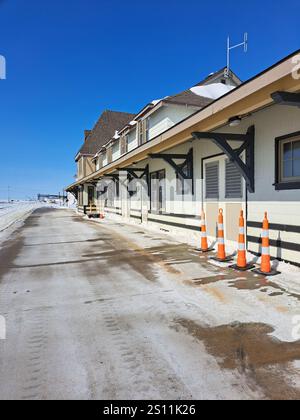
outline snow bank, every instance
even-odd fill
[[[234,87],[236,86],[226,85],[222,83],[213,83],[213,84],[201,86],[196,86],[191,88],[190,91],[199,96],[215,100],[218,99],[228,93],[234,89],[236,88]]]
[[[25,217],[35,209],[41,206],[41,204],[36,202],[18,202],[14,203],[0,202],[0,232],[2,232],[8,228],[15,223],[21,220]]]

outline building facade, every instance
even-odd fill
[[[227,79],[224,69],[184,92],[150,103],[113,133],[89,159],[95,170],[79,179],[67,189],[80,197],[81,191],[86,195],[79,200],[79,210],[104,212],[106,216],[157,227],[185,239],[200,239],[200,219],[203,208],[206,213],[208,235],[211,243],[215,243],[218,212],[221,207],[224,211],[226,241],[233,249],[237,244],[239,210],[244,209],[247,223],[247,246],[249,251],[259,255],[261,251],[261,227],[264,213],[268,212],[270,223],[271,255],[275,258],[300,265],[300,91],[299,52],[297,52],[243,84],[233,72]]]

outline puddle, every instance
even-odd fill
[[[246,375],[248,380],[263,390],[266,398],[275,400],[300,399],[300,389],[296,388],[289,373],[292,368],[292,363],[300,360],[300,341],[293,343],[282,342],[269,335],[275,331],[270,325],[254,323],[244,324],[237,323],[213,328],[203,327],[188,319],[177,319],[175,322],[175,329],[182,327],[192,336],[196,339],[204,343],[207,351],[216,358],[221,368],[232,370],[237,370],[242,374]]]
[[[223,281],[227,281],[232,280],[232,275],[216,275],[218,276],[214,276],[202,278],[197,278],[189,280],[184,281],[184,284],[191,285],[196,287],[199,286],[203,286],[212,284],[217,283]]]
[[[270,288],[276,290],[273,292],[268,294],[269,297],[276,297],[281,296],[285,294],[289,297],[292,297],[300,301],[300,296],[296,294],[290,293],[286,290],[274,282],[271,281],[266,278],[262,277],[254,277],[250,276],[245,277],[245,279],[239,279],[229,282],[229,287],[238,289],[239,290],[259,290],[264,293],[268,293]]]

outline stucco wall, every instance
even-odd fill
[[[167,185],[166,194],[166,214],[149,214],[149,224],[169,231],[179,236],[200,240],[200,217],[202,206],[206,210],[207,216],[208,231],[211,241],[215,241],[215,230],[217,219],[218,210],[221,206],[224,210],[226,242],[232,247],[236,247],[236,240],[238,232],[238,218],[239,212],[242,208],[248,216],[248,227],[247,232],[249,239],[248,248],[254,252],[260,252],[260,246],[258,242],[261,232],[261,224],[266,210],[271,224],[270,234],[271,240],[278,241],[271,249],[271,256],[294,262],[300,263],[300,255],[299,250],[285,249],[300,243],[300,190],[276,191],[274,186],[275,178],[275,138],[281,136],[300,131],[300,123],[299,112],[297,108],[278,106],[271,106],[244,119],[238,127],[224,127],[219,129],[220,132],[245,133],[251,125],[255,125],[256,132],[255,141],[255,193],[247,193],[247,203],[245,182],[243,186],[244,193],[242,199],[235,200],[225,199],[224,172],[225,156],[211,157],[221,153],[220,149],[209,140],[192,140],[165,153],[187,154],[192,147],[194,154],[194,196],[188,195],[183,198],[178,196],[176,190],[176,178],[174,168],[160,159],[150,159],[140,162],[138,166],[144,166],[149,163],[150,173],[165,169]],[[206,200],[204,196],[203,185],[201,178],[202,159],[219,160],[221,169],[220,192],[220,200]],[[135,196],[129,202],[118,206],[126,208],[127,216],[130,209],[137,210],[143,208],[139,197]],[[238,147],[239,143],[230,142],[232,146]],[[293,232],[293,227],[298,228],[298,232]]]
[[[154,113],[150,116],[149,123],[149,138],[152,139],[184,119],[196,112],[196,108],[172,105],[167,105],[169,106],[164,106],[160,108]]]

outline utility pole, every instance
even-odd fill
[[[10,186],[8,186],[7,189],[8,204],[10,201]]]

